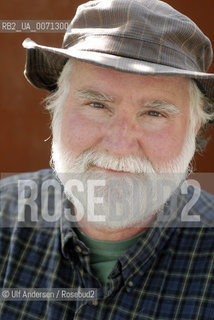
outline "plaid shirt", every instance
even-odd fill
[[[107,285],[103,288],[90,268],[89,253],[87,248],[77,237],[75,231],[62,214],[58,222],[51,227],[38,227],[36,223],[28,228],[17,224],[12,227],[6,227],[4,217],[9,217],[17,212],[17,179],[34,179],[39,189],[47,179],[54,179],[51,170],[44,170],[33,174],[26,174],[1,180],[1,211],[2,227],[0,231],[0,288],[97,288],[97,300],[84,301],[36,301],[0,300],[0,319],[5,320],[36,320],[83,319],[92,320],[96,319],[115,320],[136,320],[195,319],[214,319],[214,229],[211,224],[213,217],[214,200],[212,196],[202,191],[198,200],[190,210],[191,214],[200,214],[203,222],[199,225],[182,224],[179,218],[179,214],[192,199],[192,188],[187,195],[180,196],[177,207],[175,220],[165,223],[166,227],[152,227],[147,230],[132,248],[119,258],[109,277]],[[73,206],[64,198],[62,206],[71,207]],[[41,210],[41,199],[39,195],[36,201]],[[52,191],[49,189],[49,197],[54,201]]]

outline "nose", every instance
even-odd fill
[[[102,142],[104,150],[114,155],[118,156],[122,156],[135,155],[139,154],[139,149],[138,136],[137,127],[135,123],[129,117],[125,116],[121,116],[113,120],[105,129]]]

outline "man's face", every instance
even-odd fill
[[[100,152],[105,152],[120,157],[132,155],[140,157],[142,159],[148,159],[156,170],[164,164],[177,158],[181,151],[186,137],[189,121],[189,103],[188,80],[183,78],[167,77],[153,77],[124,73],[100,67],[85,63],[75,62],[72,73],[70,91],[66,101],[62,118],[61,141],[62,146],[72,153],[75,158],[85,151],[92,148]]]
[[[189,123],[189,80],[183,78],[169,77],[155,77],[124,73],[80,62],[75,62],[71,75],[70,90],[64,106],[60,126],[61,130],[54,130],[53,159],[57,173],[65,172],[84,173],[81,178],[85,182],[91,179],[104,178],[107,182],[104,189],[105,206],[97,206],[97,211],[105,216],[105,220],[102,225],[110,227],[126,227],[145,221],[156,213],[169,198],[178,186],[184,176],[195,150],[195,133]],[[80,192],[78,197],[87,212],[89,199],[85,198],[85,192]],[[161,190],[164,185],[169,186],[169,179],[166,175],[160,175],[161,172],[169,172],[172,176],[170,180],[173,184],[166,190]],[[74,199],[69,187],[65,187],[66,195],[73,201]],[[63,176],[60,180],[66,185],[68,178]],[[117,207],[119,212],[116,216]]]

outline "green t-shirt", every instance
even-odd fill
[[[107,241],[94,239],[88,236],[83,232],[78,229],[77,228],[77,232],[80,239],[89,249],[90,255],[90,260],[91,268],[94,270],[100,281],[104,285],[107,281],[108,275],[110,274],[115,264],[119,257],[123,255],[128,249],[134,245],[138,239],[142,234],[141,233],[131,238],[119,241]]]

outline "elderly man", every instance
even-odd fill
[[[155,0],[97,0],[80,6],[65,35],[62,49],[41,46],[27,38],[23,44],[27,50],[26,77],[34,86],[52,91],[46,102],[52,116],[52,170],[24,174],[1,181],[1,193],[0,279],[1,287],[1,319],[157,319],[214,319],[214,269],[213,250],[214,246],[213,211],[214,198],[196,186],[189,186],[185,180],[191,170],[190,163],[197,148],[201,148],[203,141],[201,134],[213,119],[214,75],[206,73],[212,59],[212,51],[210,41],[192,21],[163,2]],[[36,300],[28,290],[23,294],[23,288],[41,289]],[[75,298],[68,289],[79,289]],[[84,297],[83,289],[88,289]]]

